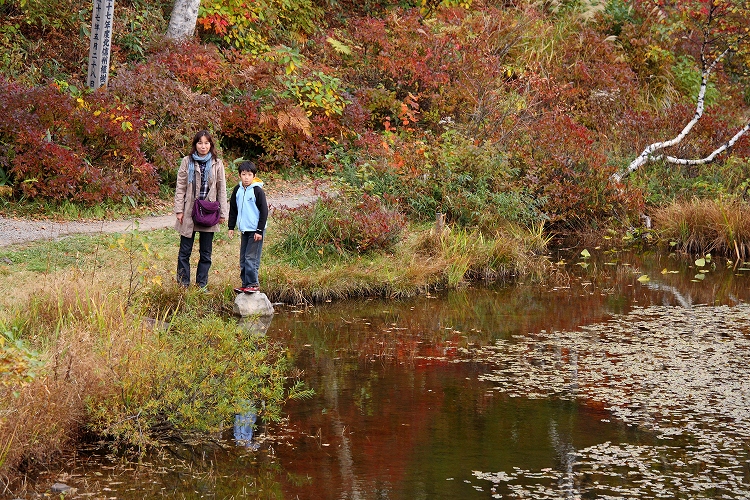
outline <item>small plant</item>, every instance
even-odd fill
[[[0,336],[0,392],[9,390],[16,397],[20,388],[34,380],[39,370],[43,365],[38,353],[30,349],[16,330],[4,330]]]
[[[399,237],[405,224],[405,219],[399,212],[386,206],[381,199],[367,194],[362,194],[358,201],[344,196],[332,197],[323,197],[310,207],[303,207],[286,212],[279,215],[282,237],[277,245],[286,253],[302,263],[321,261],[324,257],[363,254],[372,251],[388,251],[399,241]]]
[[[293,76],[284,79],[282,83],[286,89],[281,96],[295,101],[310,114],[317,111],[321,112],[327,116],[335,115],[339,116],[343,114],[345,106],[351,102],[342,96],[341,81],[336,78],[319,71],[305,78],[300,78]]]

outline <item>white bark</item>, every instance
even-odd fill
[[[700,165],[712,162],[716,156],[731,148],[739,139],[741,137],[750,130],[750,121],[745,126],[736,133],[731,139],[715,150],[711,154],[704,158],[700,159],[685,159],[668,156],[664,157],[664,160],[670,163],[685,165]]]
[[[677,144],[688,134],[703,115],[705,106],[705,95],[710,74],[718,63],[722,59],[728,54],[729,48],[723,52],[708,66],[703,65],[701,83],[697,103],[696,112],[690,121],[676,137],[666,141],[656,142],[646,147],[640,155],[634,159],[624,171],[612,175],[611,180],[617,183],[648,161],[662,159],[664,155],[654,155],[655,152]],[[729,141],[704,158],[694,160],[677,158],[669,156],[665,158],[668,162],[677,164],[692,165],[704,164],[713,161],[716,156],[730,148],[750,127],[750,123],[744,127]]]
[[[191,37],[194,34],[200,5],[200,0],[176,0],[174,5],[166,35],[167,38],[178,40]]]

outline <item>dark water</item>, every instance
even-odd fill
[[[312,399],[288,404],[288,420],[280,425],[260,425],[248,446],[233,443],[231,428],[227,433],[228,447],[176,452],[173,456],[150,459],[141,465],[123,464],[115,457],[83,452],[38,479],[39,486],[60,480],[95,498],[155,498],[446,499],[521,498],[505,487],[478,478],[474,471],[556,471],[558,484],[571,468],[571,451],[606,442],[655,445],[658,439],[647,431],[617,421],[596,401],[512,398],[490,390],[490,385],[477,377],[489,369],[480,361],[470,361],[473,347],[541,331],[568,330],[596,323],[631,310],[635,306],[659,305],[734,304],[748,301],[748,272],[742,265],[728,267],[725,261],[706,264],[703,280],[695,264],[665,255],[636,256],[628,253],[606,253],[591,249],[592,259],[561,253],[552,260],[564,259],[555,275],[555,285],[521,284],[506,288],[474,287],[401,301],[373,300],[326,304],[310,308],[279,306],[267,334],[287,344],[308,385],[317,391]],[[535,498],[552,498],[542,491]]]

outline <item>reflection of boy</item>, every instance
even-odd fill
[[[241,234],[240,259],[240,268],[241,286],[233,290],[238,293],[253,293],[259,290],[258,272],[262,250],[263,236],[268,214],[268,207],[262,181],[255,176],[257,168],[252,161],[243,161],[238,166],[241,182],[234,189],[230,197],[230,206],[228,224],[228,236],[233,239],[235,225]]]

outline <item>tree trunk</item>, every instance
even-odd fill
[[[175,0],[175,4],[170,19],[170,21],[166,36],[168,38],[177,40],[191,37],[194,33],[197,21],[200,0]]]

